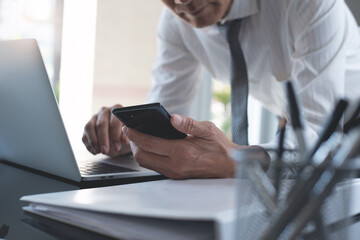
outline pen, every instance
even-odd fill
[[[312,157],[319,148],[322,143],[328,140],[330,136],[334,133],[336,129],[339,125],[339,123],[348,105],[347,101],[343,99],[340,99],[332,113],[333,114],[330,114],[326,122],[322,132],[319,138],[316,143],[315,143],[313,148],[306,153],[302,162],[305,162],[304,166],[305,166],[311,162]]]
[[[299,177],[288,196],[287,207],[282,210],[277,216],[273,226],[272,235],[267,235],[268,239],[276,239],[278,235],[282,232],[291,219],[303,211],[302,208],[308,204],[309,199],[312,199],[313,189],[319,189],[313,186],[318,185],[318,184],[330,169],[339,168],[344,162],[348,158],[352,156],[359,146],[360,142],[360,128],[358,127],[355,131],[345,138],[345,142],[343,144],[338,140],[344,135],[333,135],[329,141],[319,147],[319,149],[314,155],[314,161],[317,165],[299,173]]]
[[[263,204],[267,210],[268,214],[273,214],[276,209],[277,206],[276,193],[275,189],[270,180],[257,161],[253,161],[247,165],[247,172],[248,178],[250,181],[255,191],[259,198],[259,199]]]
[[[286,120],[283,116],[279,121],[279,127],[280,131],[279,136],[279,140],[277,152],[277,157],[275,163],[275,176],[274,185],[276,192],[276,199],[278,199],[280,190],[279,187],[281,174],[282,172],[283,164],[282,157],[284,148],[283,143],[284,145],[284,139],[286,127]]]
[[[284,230],[289,223],[301,212],[303,207],[308,203],[309,195],[314,186],[322,175],[332,158],[334,153],[334,148],[336,152],[339,148],[335,147],[337,141],[329,141],[321,147],[314,157],[318,159],[322,164],[315,168],[312,168],[310,172],[305,171],[301,172],[299,179],[292,188],[290,193],[289,193],[287,202],[283,206],[279,207],[277,211],[274,215],[273,220],[266,231],[264,233],[261,239],[264,240],[272,240],[278,239],[278,237]]]
[[[352,111],[352,116],[351,116],[349,121],[345,124],[344,129],[344,133],[346,134],[353,128],[359,125],[360,123],[360,100],[357,101],[357,105],[355,109],[355,110]]]
[[[341,99],[337,104],[331,115],[329,115],[322,133],[321,133],[319,138],[317,142],[315,143],[313,148],[306,153],[304,155],[301,161],[303,164],[298,171],[298,176],[294,185],[294,186],[288,194],[288,198],[292,197],[292,196],[296,195],[296,191],[301,188],[302,184],[304,184],[304,180],[302,178],[307,175],[304,172],[304,168],[315,161],[313,157],[320,147],[322,143],[329,139],[329,138],[333,133],[338,125],[344,112],[348,105],[346,100]],[[312,169],[313,173],[313,181],[315,181],[321,171],[321,170]],[[328,161],[325,161],[321,164],[326,166]],[[338,140],[335,140],[333,144],[336,145]],[[333,145],[332,148],[336,148]]]
[[[314,214],[324,201],[326,197],[330,195],[336,184],[339,180],[341,176],[341,171],[339,171],[340,167],[344,165],[346,161],[355,155],[358,150],[360,146],[360,128],[356,126],[356,131],[353,132],[346,138],[344,143],[340,150],[336,153],[332,160],[332,166],[324,171],[319,178],[315,185],[312,189],[310,193],[310,197],[309,202],[305,205],[303,209],[300,213],[290,235],[289,239],[295,239],[295,238],[305,226],[309,219],[311,219]]]
[[[295,92],[291,81],[287,81],[286,84],[287,89],[288,105],[291,120],[292,124],[298,144],[299,152],[300,157],[302,157],[306,151],[306,147],[304,139],[303,130],[303,126],[301,120],[301,114],[300,116],[299,106]]]

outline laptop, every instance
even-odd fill
[[[109,158],[104,155],[94,156],[86,151],[85,146],[80,152],[80,156],[74,153],[64,126],[55,96],[48,77],[37,42],[33,39],[23,39],[21,40],[0,41],[0,160],[9,162],[77,182],[124,178],[134,178],[160,175],[155,172],[139,166],[131,155],[114,158]]]

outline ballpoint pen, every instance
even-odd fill
[[[325,144],[321,145],[319,149],[315,154],[313,160],[315,166],[311,167],[309,171],[305,171],[301,172],[298,180],[294,186],[292,192],[289,196],[286,206],[279,210],[275,216],[274,222],[273,222],[266,233],[264,234],[262,239],[277,239],[292,219],[293,219],[299,214],[301,221],[294,231],[292,238],[300,231],[305,223],[305,219],[309,219],[315,212],[315,208],[311,204],[319,205],[331,191],[334,186],[339,175],[339,168],[344,165],[345,161],[357,152],[360,144],[360,128],[359,126],[350,132],[349,136],[345,136],[345,141],[341,142],[338,140],[344,138],[344,135],[333,135]]]
[[[277,206],[276,191],[270,180],[260,165],[257,161],[251,161],[253,162],[248,161],[247,168],[247,174],[250,181],[254,189],[260,200],[266,208],[266,209],[269,214],[273,214]]]
[[[303,167],[312,162],[311,161],[312,157],[318,149],[322,143],[328,140],[330,136],[334,133],[339,125],[339,123],[348,105],[348,101],[344,100],[345,99],[340,99],[332,113],[328,116],[327,121],[325,122],[323,130],[318,139],[311,149],[305,154],[303,160],[302,158]]]
[[[300,174],[299,179],[293,187],[287,201],[283,206],[279,207],[274,216],[273,221],[263,235],[261,239],[264,240],[278,239],[278,237],[293,218],[298,215],[302,208],[307,204],[308,198],[309,193],[321,176],[325,168],[324,168],[332,158],[333,152],[338,150],[337,143],[338,145],[338,141],[329,141],[320,147],[319,151],[315,154],[314,158],[319,158],[318,162],[321,164],[316,168],[310,168],[313,170],[310,172],[304,171]]]
[[[264,205],[269,213],[272,213],[275,209],[277,205],[276,198],[276,192],[274,187],[270,179],[265,172],[258,161],[260,157],[257,150],[246,149],[248,150],[237,150],[232,153],[232,157],[236,160],[238,165],[237,168],[237,178],[242,177],[249,179],[252,186],[259,198],[259,199]],[[244,169],[246,169],[240,177],[239,173]]]
[[[350,118],[348,122],[345,124],[344,129],[344,133],[348,133],[351,129],[359,125],[360,125],[360,99],[355,103],[357,104],[352,106],[355,106],[352,108],[355,108],[350,110],[353,110]]]
[[[342,99],[340,99],[332,113],[328,116],[328,120],[326,121],[325,126],[322,133],[321,133],[319,138],[312,148],[310,149],[306,152],[301,160],[302,165],[301,165],[299,170],[298,171],[298,176],[294,186],[288,195],[288,199],[289,198],[295,193],[293,192],[298,190],[303,180],[303,179],[300,178],[305,174],[302,174],[303,171],[305,167],[310,166],[310,164],[312,164],[314,154],[317,152],[322,143],[329,139],[329,137],[333,134],[337,127],[348,105],[347,101]],[[317,176],[312,176],[315,177]]]
[[[283,165],[282,157],[284,148],[283,143],[284,145],[284,141],[286,126],[286,120],[283,116],[279,121],[279,127],[280,131],[279,136],[279,140],[277,152],[277,157],[275,161],[275,166],[274,171],[275,169],[274,179],[274,185],[276,192],[276,200],[277,198],[278,200],[280,188],[279,190],[280,179],[282,171]]]
[[[345,164],[347,160],[354,156],[358,150],[360,146],[360,127],[356,127],[356,130],[350,133],[345,140],[343,145],[335,155],[332,159],[330,168],[329,167],[323,172],[313,188],[310,193],[310,198],[308,202],[299,215],[294,223],[290,228],[289,239],[295,239],[296,237],[305,226],[307,222],[311,219],[316,211],[321,205],[325,198],[330,195],[335,186],[339,179],[341,174],[339,170],[341,166]]]
[[[291,122],[298,144],[298,149],[300,158],[303,156],[306,150],[306,146],[303,133],[303,127],[299,105],[293,86],[292,82],[287,80],[286,85],[288,101],[288,106],[290,114]]]

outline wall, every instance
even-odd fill
[[[163,7],[161,1],[155,1],[133,0],[129,1],[109,0],[104,1],[98,1],[97,12],[96,39],[94,77],[94,84],[92,113],[97,112],[101,106],[109,106],[115,103],[120,103],[126,105],[143,103],[151,84],[150,74],[152,65],[155,59],[156,53],[156,34],[157,24]]]

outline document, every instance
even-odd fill
[[[234,213],[235,179],[206,179],[202,180],[185,180],[181,181],[165,180],[117,186],[35,195],[22,197],[21,200],[32,203],[23,210],[39,215],[102,234],[109,237],[131,239],[231,239]]]
[[[20,200],[30,202],[29,206],[23,207],[25,211],[114,238],[127,239],[147,239],[151,240],[166,239],[179,240],[204,239],[211,239],[228,240],[233,239],[236,230],[243,228],[243,236],[247,239],[256,239],[270,221],[265,209],[252,190],[252,186],[248,181],[232,179],[201,179],[197,180],[163,180],[108,187],[24,196]],[[323,208],[325,224],[329,224],[360,213],[359,195],[360,191],[360,180],[354,180],[340,183],[331,196],[327,200]],[[245,196],[246,201],[236,205],[236,189]],[[239,219],[235,221],[236,213],[241,213]],[[349,207],[349,195],[353,200]],[[292,182],[284,181],[285,185]]]

